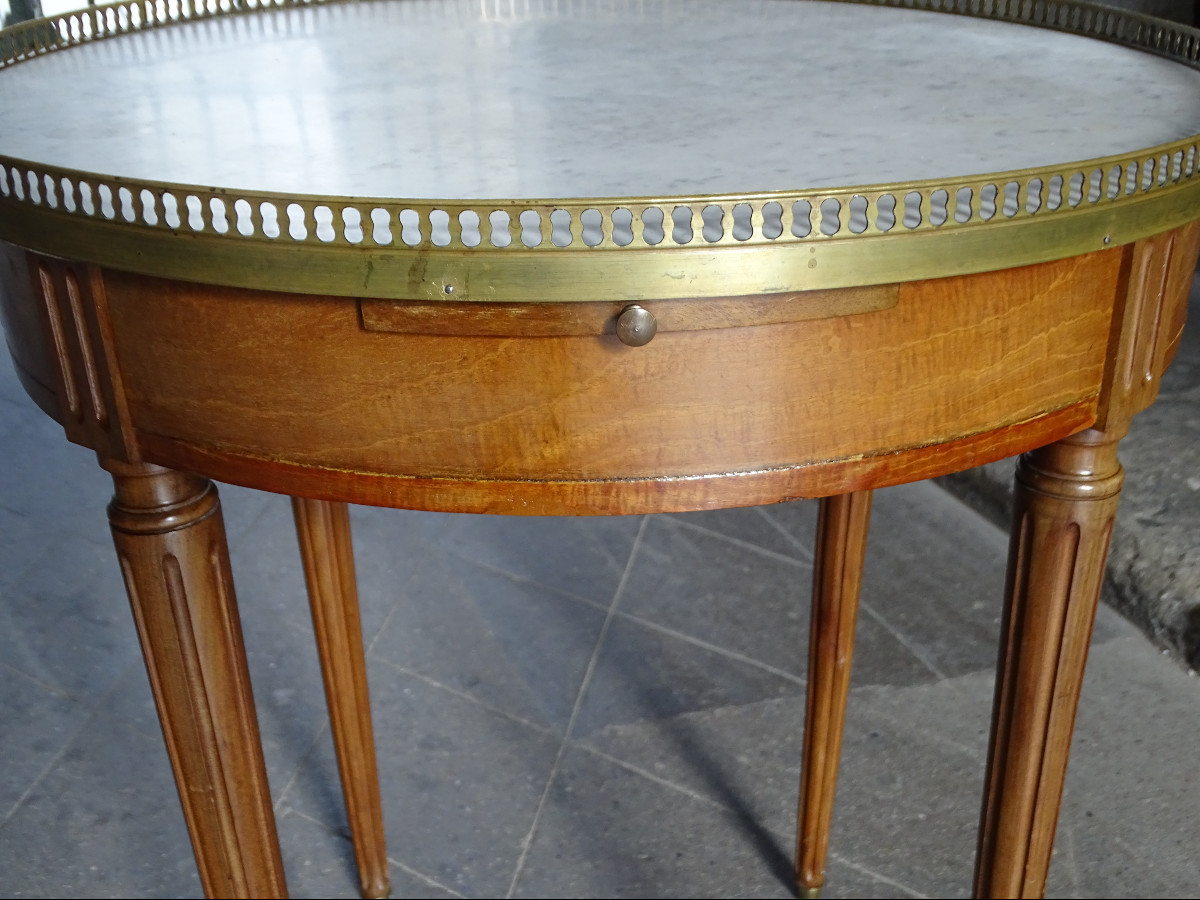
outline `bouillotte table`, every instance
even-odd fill
[[[1021,453],[975,886],[977,896],[1038,896],[1044,889],[1078,695],[1122,474],[1115,452],[1134,415],[1151,403],[1180,337],[1200,240],[1200,33],[1165,22],[1063,0],[525,0],[382,0],[342,3],[278,0],[137,0],[25,23],[0,33],[0,306],[17,373],[31,397],[114,477],[110,522],[205,891],[212,896],[282,896],[285,886],[214,479],[291,495],[364,895],[386,895],[388,879],[346,503],[445,511],[550,515],[639,514],[820,498],[797,851],[798,889],[813,896],[822,886],[872,488],[936,476]]]

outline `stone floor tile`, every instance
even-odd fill
[[[124,897],[128,896],[201,897],[200,883],[161,735],[127,724],[106,699],[90,708],[88,716],[47,772],[34,785],[0,830],[0,858],[4,859],[0,890],[5,896],[48,897]]]
[[[529,722],[564,733],[605,618],[604,610],[538,584],[473,564],[439,550],[429,550],[412,580],[402,585],[387,623],[372,645],[372,655]]]
[[[555,518],[458,515],[446,536],[446,545],[462,558],[575,595],[607,607],[625,571],[631,548],[641,524],[641,517],[567,517]]]
[[[663,718],[621,723],[591,732],[574,742],[579,748],[596,753],[649,779],[662,781],[687,794],[703,797],[725,808],[736,809],[768,829],[785,834],[794,833],[803,737],[804,699],[801,695],[719,707]]]
[[[414,876],[466,897],[502,897],[507,890],[557,755],[559,738],[383,664],[373,664],[370,671],[373,701],[376,705],[375,730],[390,860]],[[284,799],[286,804],[308,818],[342,829],[345,815],[328,778],[333,769],[331,742],[323,737],[305,768]]]
[[[0,592],[0,659],[7,666],[74,699],[90,700],[106,693],[132,662],[140,658],[140,650],[113,550],[69,535],[58,540],[41,561]]]
[[[278,817],[278,827],[283,848],[283,863],[288,876],[289,896],[295,900],[356,896],[357,872],[354,866],[350,841],[344,832],[331,829],[284,806]],[[408,898],[426,898],[430,900],[461,897],[461,895],[398,864],[392,864],[389,871],[392,900]],[[328,852],[331,845],[340,847],[341,853],[333,856]]]
[[[620,616],[612,621],[575,721],[572,735],[579,738],[616,724],[668,718],[695,711],[756,702],[771,698],[803,696],[803,680],[721,652]]]
[[[0,733],[0,790],[0,837],[6,818],[14,812],[24,796],[31,790],[73,738],[89,714],[88,709],[63,693],[13,670],[0,662],[0,722],[4,723]]]
[[[738,542],[751,544],[771,552],[811,563],[815,532],[817,501],[798,501],[766,507],[751,507],[711,510],[673,514],[663,518],[694,528],[718,533]]]
[[[567,754],[549,795],[514,895],[518,897],[736,897],[746,895],[783,898],[793,896],[787,881],[790,871],[790,839],[765,829],[751,817],[655,781],[591,754],[574,751]]]
[[[647,524],[618,606],[620,614],[767,668],[799,678],[806,678],[813,574],[810,563],[778,555],[721,535],[680,525],[673,517],[652,518]],[[911,682],[931,679],[936,676],[890,632],[869,616],[861,616],[856,633],[855,678],[864,681]]]

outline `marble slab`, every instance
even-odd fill
[[[1200,133],[1200,72],[1150,55],[1087,38],[1023,26],[910,10],[799,0],[382,0],[258,13],[150,30],[53,53],[0,70],[0,154],[103,174],[256,191],[404,198],[558,198],[743,193],[898,182],[1005,171],[1135,151]]]

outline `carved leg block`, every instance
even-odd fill
[[[1092,429],[1025,455],[1018,466],[1013,526],[988,769],[976,865],[975,897],[1041,897],[1044,891],[1058,815],[1077,704],[1123,476],[1115,454],[1119,437]]]
[[[379,787],[347,504],[293,498],[293,509],[300,546],[348,818],[357,862],[363,898],[387,898],[390,887]]]
[[[109,508],[110,523],[205,894],[210,897],[284,897],[286,888],[229,565],[224,529],[216,489],[208,480],[153,466],[101,461],[114,478],[115,496]]]
[[[805,730],[797,832],[796,874],[801,897],[816,897],[823,885],[849,683],[854,636],[870,512],[872,492],[863,491],[820,500],[815,559]]]

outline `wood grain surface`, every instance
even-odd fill
[[[238,460],[232,480],[285,492],[291,471],[323,482],[327,499],[361,500],[374,489],[352,488],[354,478],[440,479],[495,486],[518,485],[525,507],[560,507],[570,484],[628,484],[628,512],[665,508],[660,500],[640,506],[637,485],[656,482],[655,495],[689,479],[754,478],[787,470],[790,491],[806,491],[794,475],[803,468],[813,490],[825,490],[818,468],[838,465],[852,477],[855,464],[898,454],[931,453],[918,478],[986,461],[973,437],[1025,427],[1031,444],[1088,424],[1100,392],[1125,254],[1120,249],[998,273],[902,284],[891,308],[783,322],[665,331],[644,347],[628,348],[606,331],[611,309],[597,318],[592,334],[462,334],[470,309],[457,308],[447,334],[368,332],[354,299],[253,292],[103,273],[115,348],[138,453],[174,466],[201,459]],[[727,314],[742,322],[771,314],[773,298],[731,298]],[[395,483],[384,502],[428,507],[419,490],[407,496]],[[781,494],[753,490],[748,503],[782,499]],[[708,505],[701,490],[677,508]],[[494,325],[493,313],[480,307],[478,317]],[[997,442],[998,454],[1024,449]],[[956,443],[973,449],[956,457]]]

